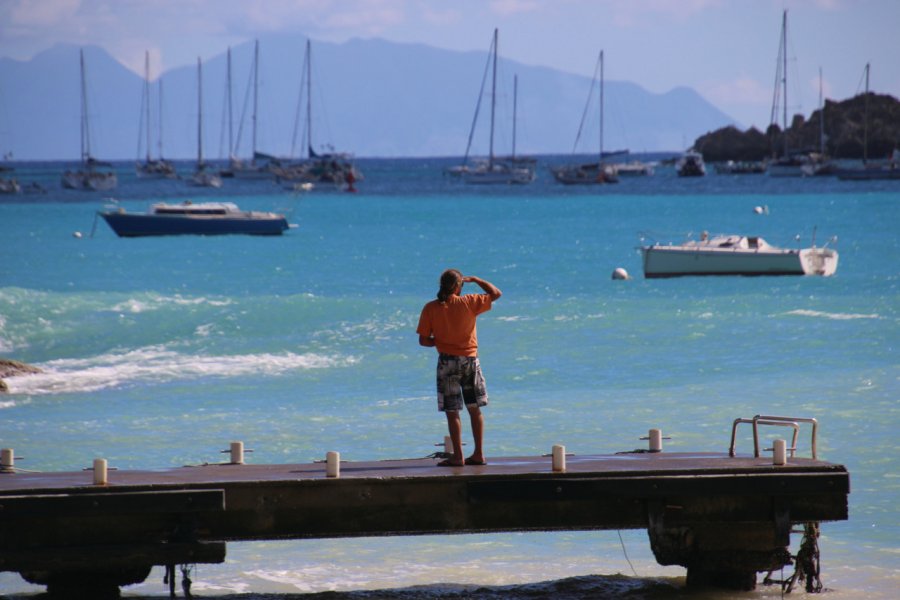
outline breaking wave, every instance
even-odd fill
[[[882,318],[877,314],[842,313],[832,313],[820,311],[801,309],[790,311],[785,314],[792,315],[826,318],[836,320],[872,319],[877,319]]]
[[[343,367],[355,364],[359,359],[349,356],[325,355],[311,353],[297,354],[289,352],[276,354],[268,353],[226,356],[187,355],[159,346],[151,346],[120,353],[111,353],[83,359],[59,359],[36,365],[43,369],[42,373],[5,379],[11,394],[40,395],[67,393],[88,392],[144,383],[155,383],[209,377],[277,376],[294,371]]]

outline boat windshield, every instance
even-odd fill
[[[213,203],[195,204],[186,203],[177,205],[161,204],[152,206],[154,214],[174,214],[197,215],[223,215],[237,211],[236,205],[229,203]]]

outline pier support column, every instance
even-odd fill
[[[652,550],[660,565],[679,565],[687,568],[687,587],[699,587],[708,586],[738,590],[752,590],[756,588],[757,573],[777,570],[791,563],[789,551],[789,523],[783,513],[772,521],[758,522],[736,521],[732,522],[678,523],[677,517],[665,522],[666,509],[677,511],[679,507],[666,507],[660,503],[651,503],[648,507],[648,533]]]
[[[69,570],[20,572],[21,577],[30,583],[46,586],[48,595],[52,598],[94,598],[99,599],[120,598],[120,586],[130,585],[143,582],[149,576],[152,566],[142,566],[140,567],[124,567],[105,570],[101,568],[94,570],[89,569]]]

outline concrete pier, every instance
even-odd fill
[[[689,583],[706,583],[752,590],[758,573],[780,568],[787,563],[792,525],[848,519],[849,474],[843,466],[813,459],[791,458],[786,465],[774,466],[771,458],[708,453],[631,453],[612,455],[567,455],[565,471],[553,471],[551,456],[492,458],[487,466],[437,467],[434,459],[340,462],[339,476],[329,476],[325,462],[274,465],[220,464],[147,471],[109,471],[106,485],[94,485],[91,471],[50,473],[7,473],[0,475],[0,570],[20,573],[26,580],[66,593],[89,586],[95,596],[101,588],[114,595],[120,586],[143,581],[152,566],[224,562],[227,541],[520,531],[647,529],[652,550],[660,564],[686,566]]]

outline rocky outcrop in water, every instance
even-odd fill
[[[8,392],[8,386],[3,380],[4,378],[29,374],[41,373],[43,371],[40,368],[17,361],[8,359],[0,359],[0,393]]]
[[[869,92],[841,102],[826,100],[823,110],[824,126],[820,122],[820,110],[815,110],[807,121],[802,115],[795,115],[787,131],[787,146],[790,152],[818,152],[820,143],[820,131],[824,127],[825,139],[825,154],[836,159],[862,159],[867,151],[868,159],[882,159],[888,157],[894,149],[900,147],[900,100],[889,95],[882,95]],[[772,124],[764,134],[754,127],[743,132],[732,126],[726,127],[701,136],[694,142],[694,148],[703,154],[705,160],[712,162],[732,160],[737,161],[757,161],[783,154],[784,142],[784,133],[779,126]]]

